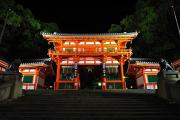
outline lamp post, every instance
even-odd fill
[[[4,23],[0,36],[0,44],[1,44],[4,33],[6,26],[8,18],[9,13],[11,10],[12,9],[8,9],[4,22]]]

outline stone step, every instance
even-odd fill
[[[170,119],[176,120],[180,119],[180,113],[179,111],[180,107],[176,105],[171,105],[159,98],[153,93],[146,93],[142,91],[135,93],[133,92],[129,93],[126,91],[121,92],[115,91],[116,92],[110,91],[105,92],[103,91],[87,91],[89,90],[81,91],[58,91],[38,90],[36,91],[26,91],[24,96],[20,99],[2,104],[0,104],[0,120],[12,120],[16,119],[29,120],[77,120],[75,119],[82,120],[108,120],[112,119],[113,120],[126,119],[132,120],[157,119],[161,119],[165,120]]]
[[[31,114],[27,115],[17,114],[13,115],[15,114],[8,115],[6,118],[9,120],[10,119],[19,119],[17,118],[24,120],[30,119],[33,120],[46,120],[51,119],[55,120],[62,119],[70,120],[75,119],[81,119],[79,120],[86,119],[84,120],[89,119],[97,120],[102,119],[120,119],[142,119],[153,119],[157,120],[159,119],[168,120],[172,119],[173,120],[177,120],[179,119],[178,115],[173,115],[157,114],[151,113],[153,114],[143,114],[145,113],[139,114],[131,114],[133,113],[125,114],[108,114],[104,113],[100,114],[92,114],[94,113],[85,114],[79,113],[81,114],[75,113],[65,113],[61,114],[60,113],[56,114]]]

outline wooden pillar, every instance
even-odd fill
[[[45,88],[48,86],[45,86],[46,75],[44,71],[43,74],[43,83],[42,87]]]
[[[57,61],[57,68],[56,79],[55,86],[55,90],[58,90],[59,89],[60,79],[60,68],[61,70],[60,61],[60,57]]]
[[[23,73],[23,69],[21,67],[19,70],[20,73]]]
[[[102,90],[107,90],[106,77],[103,76],[102,81]]]
[[[80,83],[79,74],[78,72],[76,79],[77,87],[76,85],[76,89],[77,91],[80,87]]]
[[[123,70],[124,61],[122,57],[119,62],[120,64],[120,75],[121,77],[120,78],[122,82],[122,89],[126,89],[126,87],[124,77],[124,68]]]
[[[142,71],[143,78],[144,84],[144,89],[147,89],[147,82],[145,74],[145,68],[143,66]]]
[[[33,89],[37,89],[38,83],[38,79],[40,68],[36,68],[35,71],[34,86],[35,88]]]

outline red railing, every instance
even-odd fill
[[[83,55],[92,55],[90,56],[95,55],[100,55],[109,54],[113,55],[126,54],[131,54],[132,52],[132,50],[130,49],[124,49],[116,51],[106,51],[108,50],[104,51],[72,51],[74,50],[70,51],[57,51],[49,49],[48,51],[48,55],[49,54],[53,55],[51,54],[58,55],[70,55],[74,54]]]

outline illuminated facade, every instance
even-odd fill
[[[47,40],[49,44],[54,46],[53,48],[49,49],[48,54],[51,59],[56,63],[57,67],[56,79],[55,84],[55,89],[58,90],[58,89],[65,90],[69,89],[78,90],[81,86],[80,81],[81,81],[78,67],[85,65],[86,66],[94,66],[94,65],[102,67],[102,72],[98,74],[102,74],[101,80],[102,90],[113,89],[126,89],[123,66],[126,60],[129,59],[132,54],[132,50],[125,45],[132,42],[132,40],[138,35],[137,31],[132,33],[112,33],[90,34],[75,34],[53,33],[42,33],[43,37]]]
[[[127,74],[131,79],[131,81],[134,81],[135,83],[133,86],[133,88],[146,89],[157,89],[157,79],[158,81],[157,75],[160,70],[160,68],[159,64],[156,60],[145,58],[130,58],[129,61],[128,69]]]
[[[179,72],[180,72],[180,59],[177,60],[172,63],[172,65],[173,69]]]
[[[45,58],[47,59],[34,59],[22,60],[22,63],[21,63],[19,68],[19,72],[22,73],[23,76],[22,77],[23,84],[22,89],[27,90],[36,90],[38,88],[45,88],[45,80],[46,76],[50,76],[54,75],[54,72],[52,67],[52,63],[50,58]]]
[[[4,72],[5,72],[5,71],[8,67],[8,63],[2,60],[0,60],[0,74]]]

